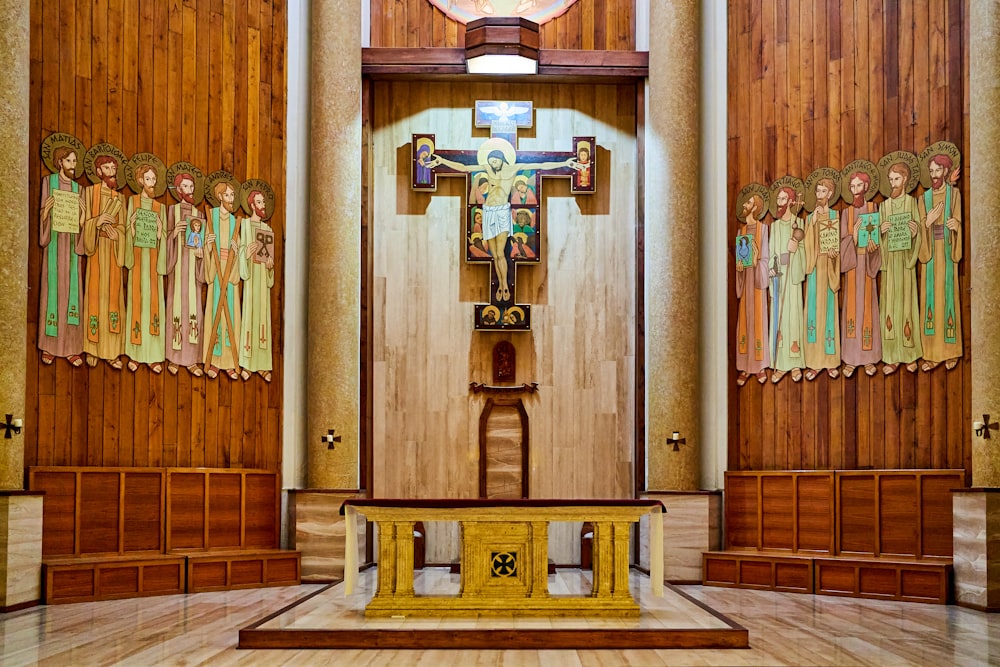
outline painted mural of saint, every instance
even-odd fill
[[[240,248],[240,232],[239,221],[235,215],[238,184],[230,175],[216,172],[209,176],[206,197],[211,205],[206,216],[206,233],[204,245],[205,276],[208,285],[204,323],[206,327],[202,352],[207,376],[215,378],[221,368],[233,381],[241,376],[237,370],[239,362],[238,336],[241,329],[240,273],[238,268]]]
[[[46,165],[54,172],[42,180],[39,224],[39,243],[42,247],[41,260],[41,289],[39,295],[39,309],[38,343],[43,364],[52,364],[56,357],[66,358],[75,367],[83,364],[84,323],[81,316],[84,295],[83,266],[82,257],[85,253],[84,239],[80,232],[84,211],[79,185],[76,181],[78,159],[83,155],[83,145],[70,135],[52,135],[43,146]]]
[[[839,225],[837,211],[830,206],[835,201],[838,189],[836,182],[829,177],[821,177],[815,183],[815,209],[806,217],[804,241],[806,282],[805,304],[805,352],[806,378],[811,381],[824,369],[832,379],[838,377],[841,360],[838,299],[837,294],[840,290],[840,248],[824,248],[821,244],[821,232],[832,231],[839,240]]]
[[[254,372],[259,373],[264,380],[270,382],[271,378],[273,347],[270,297],[270,291],[275,281],[274,231],[266,221],[273,210],[274,194],[264,181],[252,180],[243,184],[242,189],[245,194],[244,209],[251,214],[240,222],[240,236],[239,271],[243,282],[239,361],[243,378],[247,379]]]
[[[767,381],[766,369],[771,365],[768,313],[769,262],[770,258],[769,230],[762,220],[767,210],[765,202],[766,189],[761,185],[759,191],[750,193],[740,205],[738,236],[746,242],[746,256],[743,261],[737,257],[736,268],[737,324],[736,335],[737,343],[736,366],[738,373],[737,384],[743,386],[750,376],[755,376],[761,384]]]
[[[122,152],[109,144],[99,144],[88,152],[88,175],[94,184],[86,189],[83,197],[86,210],[83,231],[84,247],[88,260],[87,264],[84,315],[86,326],[84,345],[87,363],[93,367],[100,358],[118,370],[123,366],[120,357],[125,351],[126,314],[123,275],[125,260],[127,214],[125,197],[118,191],[124,184],[124,177],[119,182],[119,173],[126,161]]]
[[[140,191],[128,199],[125,256],[125,267],[127,271],[126,319],[128,328],[125,344],[125,354],[129,357],[128,368],[134,372],[140,364],[148,364],[152,372],[161,373],[165,357],[164,334],[165,313],[162,276],[166,273],[166,256],[163,250],[166,227],[166,207],[155,199],[165,191],[165,169],[156,157],[149,154],[136,154],[130,162],[130,186]]]
[[[176,374],[181,367],[186,368],[195,378],[203,375],[200,365],[204,333],[202,293],[205,277],[204,273],[203,232],[205,221],[198,205],[203,198],[204,176],[194,165],[181,162],[170,168],[171,193],[178,202],[167,209],[167,238],[165,243],[167,332],[166,351],[167,369],[172,374]]]
[[[855,161],[844,174],[844,182],[850,194],[850,204],[842,213],[842,223],[840,229],[840,254],[843,277],[842,297],[841,340],[845,376],[850,378],[857,367],[863,366],[867,375],[872,376],[877,372],[877,364],[882,358],[882,343],[877,284],[877,278],[882,266],[881,245],[873,233],[860,234],[864,225],[874,225],[870,214],[878,212],[875,205],[870,199],[878,189],[877,173],[874,165],[866,161]]]
[[[775,329],[775,353],[773,361],[772,383],[776,383],[789,371],[793,381],[800,381],[805,363],[803,348],[804,341],[803,334],[804,317],[802,287],[806,274],[805,250],[800,246],[804,233],[802,221],[795,213],[799,205],[801,181],[796,184],[780,186],[772,192],[775,219],[770,228],[770,254],[768,262],[770,276],[777,279],[777,284],[772,287],[772,299],[778,300],[777,319],[771,324]]]
[[[881,244],[880,251],[882,256],[880,301],[883,362],[883,373],[891,375],[902,363],[911,373],[918,369],[918,360],[922,355],[922,337],[919,329],[921,321],[918,295],[917,266],[922,236],[919,229],[920,214],[916,198],[909,194],[918,181],[916,155],[900,153],[886,161],[885,177],[887,185],[882,188],[887,197],[879,206],[882,236],[887,236],[895,222],[906,225],[911,246],[894,250],[886,243]]]
[[[925,164],[931,185],[918,200],[921,240],[918,255],[921,266],[919,283],[922,297],[922,320],[920,325],[923,353],[922,370],[930,371],[943,362],[948,369],[954,368],[962,354],[962,339],[960,293],[958,266],[963,254],[963,237],[961,193],[949,180],[955,172],[954,158],[944,153],[934,153]]]

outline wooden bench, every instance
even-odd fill
[[[165,554],[137,554],[120,556],[78,557],[61,557],[44,559],[42,565],[43,587],[43,599],[46,604],[81,602],[184,593],[186,580],[185,557],[181,555]]]
[[[787,553],[744,551],[719,551],[703,553],[704,585],[844,596],[942,604],[951,603],[952,564],[949,560],[942,560],[846,556],[814,556]]]
[[[299,584],[301,553],[278,549],[280,498],[278,473],[262,470],[189,468],[83,467],[29,467],[29,489],[44,491],[42,544],[46,603],[89,601],[209,590]]]
[[[725,512],[725,550],[703,552],[703,584],[711,585],[945,604],[952,599],[952,526],[951,489],[964,486],[964,470],[894,470],[830,471],[755,471],[726,473]]]
[[[276,549],[245,549],[239,550],[186,553],[187,592],[192,593],[262,587],[296,585],[300,584],[301,552]]]

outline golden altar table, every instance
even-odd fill
[[[357,575],[356,514],[361,513],[377,525],[379,539],[377,589],[364,614],[372,618],[405,615],[434,616],[499,615],[560,616],[572,615],[637,617],[641,610],[628,589],[630,525],[652,512],[651,529],[650,580],[654,595],[663,595],[662,522],[659,516],[664,507],[659,500],[443,500],[349,499],[340,508],[346,519],[348,539],[345,568],[345,593],[352,594]],[[457,521],[461,528],[461,589],[458,596],[415,596],[413,584],[413,528],[416,521]],[[585,521],[593,523],[593,584],[590,596],[559,596],[548,593],[548,523],[554,521]]]

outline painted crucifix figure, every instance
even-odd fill
[[[516,151],[517,129],[532,126],[532,102],[477,101],[475,108],[476,127],[490,127],[490,137],[476,150],[436,150],[434,134],[421,134],[412,136],[412,188],[419,191],[435,191],[437,176],[466,175],[469,195],[466,210],[466,262],[487,263],[491,266],[490,303],[475,305],[475,329],[480,330],[530,330],[530,305],[516,303],[516,266],[521,263],[538,263],[540,259],[541,220],[540,207],[542,176],[570,177],[573,194],[595,193],[594,137],[573,137],[573,151]]]

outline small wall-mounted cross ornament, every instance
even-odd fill
[[[328,444],[328,449],[332,450],[335,449],[334,443],[339,443],[342,439],[340,435],[335,435],[335,429],[329,429],[326,435],[321,436],[321,441]]]
[[[14,419],[11,413],[6,414],[5,423],[1,424],[0,425],[5,431],[4,439],[12,439],[12,433],[16,435],[21,433],[22,426],[23,424],[21,419]]]
[[[973,423],[974,430],[976,435],[981,437],[984,439],[991,439],[990,430],[1000,430],[1000,423],[996,422],[990,422],[990,414],[984,414],[982,422],[977,421]]]
[[[674,431],[671,438],[667,438],[666,443],[672,445],[672,451],[679,451],[679,445],[686,444],[686,438],[680,438],[680,432]]]

